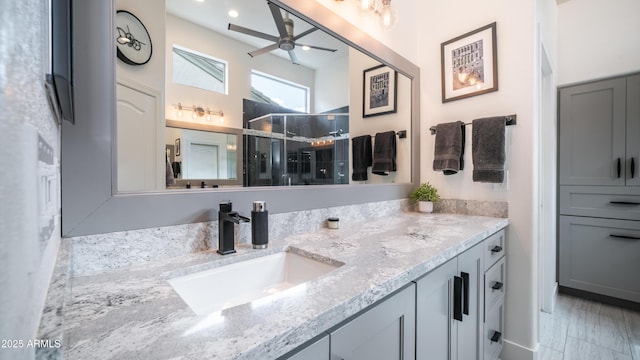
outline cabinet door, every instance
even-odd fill
[[[330,346],[329,335],[326,335],[312,344],[292,356],[288,357],[284,357],[283,359],[294,360],[329,360]]]
[[[610,296],[631,301],[640,302],[640,282],[637,277],[640,272],[640,263],[637,258],[640,253],[640,222],[636,221],[590,218],[569,216],[560,216],[559,267],[559,275],[560,285]]]
[[[415,360],[415,284],[412,284],[331,333],[331,360],[369,360],[374,359],[397,360]]]
[[[640,186],[640,98],[640,74],[628,77],[627,82],[627,136],[626,143],[627,149],[626,153],[627,159],[627,186]]]
[[[465,360],[480,359],[483,353],[482,331],[484,303],[484,288],[483,284],[484,270],[484,247],[482,242],[458,256],[458,276],[463,277],[463,312],[462,321],[457,322],[458,360]]]
[[[560,90],[560,164],[559,169],[561,185],[625,185],[625,126],[626,78],[618,78],[565,88]]]
[[[455,345],[457,343],[457,332],[451,330],[456,326],[453,317],[453,279],[457,272],[457,259],[452,259],[416,282],[416,360],[445,359],[457,359],[457,353]]]

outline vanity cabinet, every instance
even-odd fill
[[[640,73],[566,87],[559,90],[559,252],[559,286],[631,301],[640,302],[640,290],[638,283],[633,281],[633,274],[640,270],[635,259],[628,257],[639,252],[640,202]]]
[[[479,359],[482,352],[481,332],[483,301],[482,294],[483,244],[478,244],[417,281],[417,319],[416,342],[417,346],[416,355],[416,360],[437,359]]]
[[[504,324],[504,292],[505,262],[504,253],[505,231],[501,230],[481,243],[468,250],[416,281],[416,360],[437,359],[471,360],[476,359],[496,359],[502,349],[502,336]]]
[[[327,360],[330,349],[330,342],[329,335],[325,335],[319,339],[312,342],[312,343],[293,355],[287,358],[289,360]]]
[[[498,358],[503,346],[505,277],[506,273],[505,248],[505,230],[503,229],[416,280],[409,285],[340,325],[306,347],[282,358],[293,360],[369,360],[373,359],[398,360],[441,360],[493,360]]]
[[[404,289],[358,316],[330,334],[331,343],[330,360],[367,360],[374,359],[397,360],[410,360],[415,359],[415,287],[413,283]]]

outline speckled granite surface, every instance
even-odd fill
[[[203,251],[88,275],[72,277],[69,281],[63,316],[64,330],[64,359],[147,359],[151,358],[212,359],[273,359],[286,353],[429,271],[507,225],[508,219],[462,215],[403,213],[362,223],[341,221],[339,230],[321,229],[311,232],[273,238],[268,250],[253,250],[247,245],[241,245],[237,254],[222,257],[211,251]],[[166,279],[179,275],[286,250],[306,252],[345,263],[341,267],[293,291],[284,291],[282,295],[257,307],[257,302],[237,306],[206,316],[197,316],[172,289]]]

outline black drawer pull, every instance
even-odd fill
[[[630,168],[631,172],[631,178],[633,179],[635,175],[635,158],[632,157],[631,160],[631,164]]]
[[[629,236],[623,235],[619,235],[611,234],[608,236],[615,238],[629,239],[636,240],[640,240],[640,237]]]
[[[621,176],[621,158],[618,158],[617,161],[617,177],[620,178]]]
[[[490,340],[492,341],[490,342],[496,342],[500,341],[501,335],[503,334],[499,333],[501,332],[495,331],[494,332]]]
[[[617,205],[640,205],[640,202],[636,202],[622,201],[611,201],[610,204]]]
[[[495,282],[493,286],[491,288],[494,290],[498,290],[502,289],[504,284],[501,282]]]
[[[461,321],[463,320],[462,311],[462,296],[463,278],[456,276],[454,276],[454,312],[453,316],[455,320]]]
[[[501,246],[497,245],[492,248],[491,247],[491,252],[493,253],[497,253],[502,251],[503,248]]]
[[[470,283],[469,274],[465,272],[461,272],[461,276],[463,280],[463,314],[465,315],[469,315],[469,291]]]

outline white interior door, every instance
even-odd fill
[[[187,163],[188,165],[187,171],[188,175],[188,178],[199,179],[219,179],[218,168],[218,145],[191,143],[189,145],[189,159]]]
[[[118,82],[117,90],[117,191],[126,191],[155,190],[164,189],[163,175],[165,171],[163,157],[164,151],[159,150],[158,128],[161,124],[158,114],[158,98],[155,94],[151,94]]]

